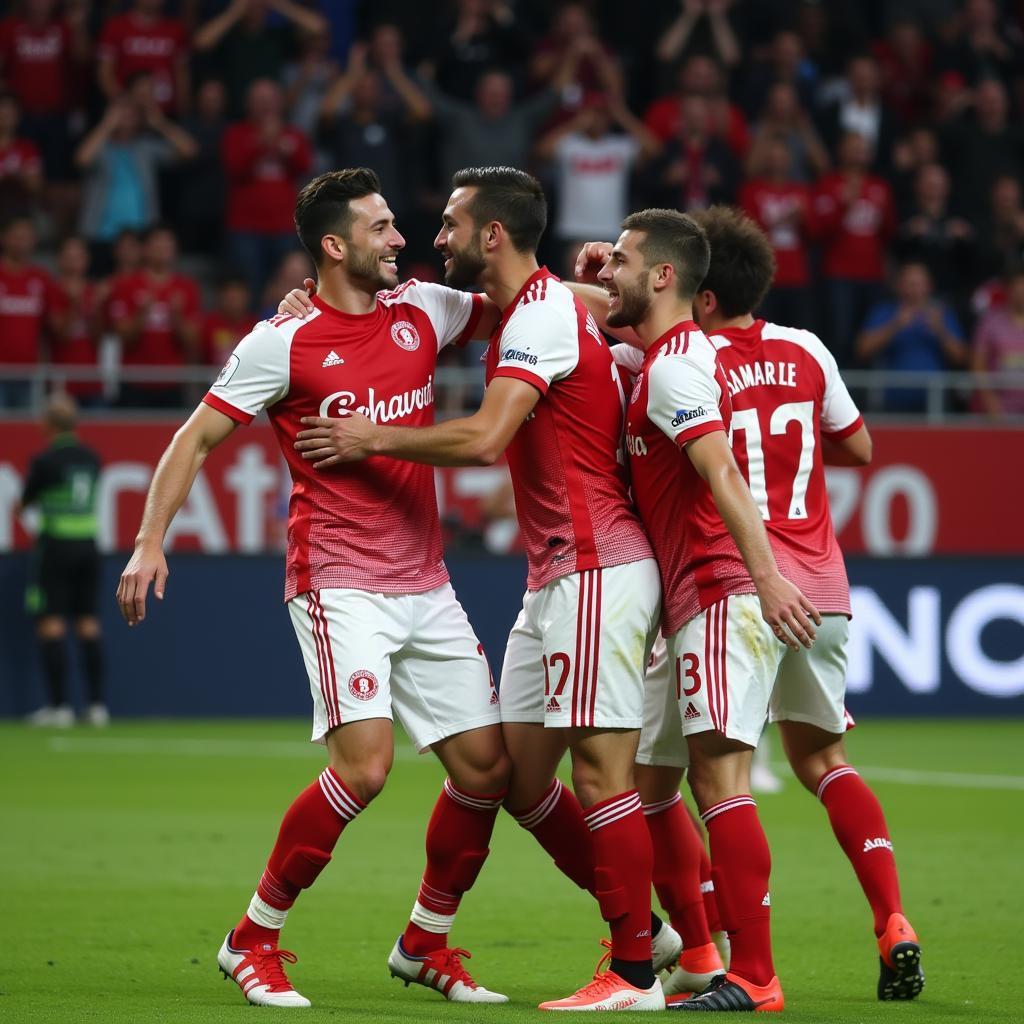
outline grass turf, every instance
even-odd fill
[[[32,731],[10,724],[0,726],[0,866],[6,946],[0,976],[0,1021],[225,1022],[297,1011],[254,1010],[217,973],[214,956],[224,934],[248,904],[283,809],[320,768],[322,753],[304,743],[305,722],[116,723],[109,731]],[[761,815],[774,851],[773,916],[777,968],[787,996],[786,1019],[795,1021],[992,1023],[1024,1020],[1024,990],[1019,949],[1021,864],[1024,860],[1024,776],[1020,776],[1021,723],[1014,721],[866,722],[850,736],[853,762],[878,768],[875,787],[886,808],[902,873],[905,907],[922,939],[927,985],[922,998],[910,1004],[878,1004],[873,997],[878,965],[866,903],[817,803],[790,780],[780,795],[760,797]],[[591,900],[563,879],[532,839],[503,814],[499,819],[490,860],[460,913],[453,940],[475,951],[470,967],[485,985],[511,995],[510,1006],[448,1006],[437,994],[391,980],[383,963],[409,911],[422,867],[422,834],[443,774],[434,760],[401,747],[388,788],[340,842],[334,861],[289,917],[286,945],[301,955],[291,979],[315,1004],[302,1021],[538,1020],[537,1001],[567,994],[591,975],[604,929]],[[918,774],[888,782],[900,770]]]

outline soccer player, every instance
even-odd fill
[[[168,572],[160,544],[206,456],[236,428],[266,409],[292,473],[285,597],[305,663],[314,704],[312,740],[325,743],[330,764],[289,807],[250,907],[222,944],[217,961],[253,1004],[294,1007],[311,1005],[290,984],[283,966],[296,958],[277,944],[290,907],[325,867],[342,832],[382,789],[393,760],[392,707],[418,750],[433,749],[449,773],[426,831],[427,866],[408,926],[387,959],[393,976],[434,988],[456,1002],[505,1002],[508,998],[476,985],[447,939],[462,896],[472,885],[487,855],[493,824],[505,794],[510,764],[501,737],[498,702],[481,647],[450,585],[444,564],[432,472],[426,467],[382,458],[319,473],[292,446],[304,416],[365,407],[380,421],[425,427],[432,421],[435,365],[439,348],[490,329],[481,298],[413,280],[397,288],[397,258],[405,245],[373,172],[360,167],[321,175],[302,189],[294,212],[299,237],[317,265],[320,284],[313,315],[303,320],[281,315],[257,325],[232,354],[204,400],[175,436],[156,470],[133,555],[121,577],[117,599],[130,626],[143,622],[149,583],[163,600]]]
[[[643,673],[657,626],[660,603],[658,573],[649,544],[630,501],[621,445],[624,397],[609,350],[583,303],[536,261],[536,247],[546,224],[546,203],[538,181],[510,167],[458,171],[435,245],[445,256],[446,282],[463,288],[478,283],[503,314],[486,354],[488,389],[478,413],[424,429],[392,427],[351,412],[344,420],[316,419],[296,445],[322,468],[379,454],[437,465],[490,464],[507,449],[520,524],[527,544],[529,571],[524,606],[509,638],[500,687],[505,738],[515,769],[508,807],[555,856],[557,864],[595,894],[612,934],[610,967],[569,998],[540,1004],[545,1010],[656,1010],[665,1006],[661,986],[653,971],[650,902],[652,848],[631,773],[643,711]],[[553,775],[567,743],[572,754],[574,787],[592,838],[592,869],[586,842],[559,849],[552,843],[550,813],[567,802]]]
[[[769,921],[770,854],[749,789],[750,761],[765,719],[776,671],[787,647],[812,646],[818,611],[780,572],[758,511],[727,442],[731,410],[727,383],[716,361],[714,349],[693,320],[693,302],[710,260],[706,234],[691,218],[672,210],[647,210],[630,216],[597,278],[609,290],[608,326],[633,329],[645,352],[627,409],[627,439],[634,494],[661,568],[664,608],[662,624],[679,699],[685,699],[683,723],[690,759],[689,781],[710,837],[715,887],[732,944],[732,967],[699,999],[677,1003],[679,1009],[782,1010],[784,997],[772,964]]]
[[[772,696],[770,718],[777,723],[786,753],[797,779],[823,802],[835,835],[853,867],[872,911],[880,958],[879,1000],[902,1000],[915,998],[924,987],[919,940],[902,911],[899,882],[888,826],[878,799],[847,760],[842,737],[852,723],[844,707],[848,625],[851,612],[847,575],[829,512],[824,465],[866,465],[872,457],[871,438],[826,346],[811,332],[768,323],[753,316],[772,283],[775,262],[768,239],[748,217],[721,205],[693,215],[707,233],[711,249],[710,268],[697,296],[698,321],[715,347],[731,393],[734,454],[752,489],[780,565],[824,614],[814,648],[804,655],[787,654],[782,660]],[[616,356],[637,362],[632,350],[616,348]]]

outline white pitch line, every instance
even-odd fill
[[[1004,775],[981,773],[963,773],[895,768],[854,764],[853,767],[863,776],[874,780],[916,786],[944,788],[988,789],[995,790],[1024,790],[1024,776]],[[772,762],[772,767],[785,778],[789,767],[787,762]]]
[[[185,738],[179,739],[128,737],[113,737],[79,738],[51,737],[48,744],[51,751],[62,754],[104,754],[200,757],[264,757],[282,759],[311,760],[318,752],[321,760],[323,748],[310,743],[305,746],[298,742],[269,740],[255,741],[224,739]],[[405,761],[419,760],[419,755],[410,748],[398,745],[395,750],[395,759]]]

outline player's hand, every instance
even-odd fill
[[[326,469],[343,463],[359,461],[374,453],[372,444],[377,428],[373,422],[359,412],[351,412],[342,418],[303,417],[300,422],[307,428],[296,435],[295,449],[301,452],[304,460],[312,461],[316,470]]]
[[[811,648],[816,635],[815,626],[821,624],[821,617],[814,605],[804,596],[798,588],[780,574],[776,574],[766,583],[759,585],[757,591],[764,620],[770,625],[778,640],[794,650],[799,650],[800,646]]]
[[[163,600],[167,578],[169,573],[162,549],[158,546],[137,547],[120,578],[116,596],[122,614],[130,627],[144,621],[146,610],[146,600],[150,584],[154,583],[154,595],[159,600]]]
[[[584,244],[579,253],[575,265],[575,278],[582,283],[598,284],[597,275],[611,256],[613,244],[606,242],[589,242]]]
[[[290,290],[278,305],[278,314],[289,314],[299,319],[303,319],[316,308],[309,297],[315,293],[316,283],[312,278],[304,278],[302,289],[297,288]]]

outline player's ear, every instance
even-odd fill
[[[713,291],[705,289],[698,292],[697,299],[701,312],[707,314],[712,314],[718,309],[717,297]]]
[[[498,247],[505,236],[505,231],[503,225],[498,221],[492,221],[487,224],[483,230],[483,235],[484,247],[488,250],[492,250]]]
[[[321,241],[322,252],[331,260],[337,262],[342,262],[346,257],[347,251],[347,247],[344,239],[337,235],[324,235]]]
[[[652,268],[654,273],[653,284],[654,291],[663,291],[668,288],[674,288],[676,279],[675,270],[671,263],[661,263],[656,265]]]

